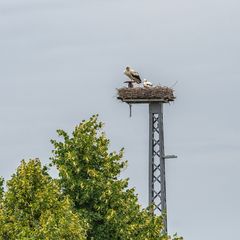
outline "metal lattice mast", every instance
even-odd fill
[[[166,156],[164,152],[164,144],[163,121],[163,107],[164,103],[168,103],[174,101],[175,97],[173,93],[173,89],[159,86],[148,88],[131,87],[118,89],[118,99],[130,105],[130,118],[131,116],[131,108],[132,104],[148,104],[149,108],[149,206],[152,206],[152,210],[153,214],[158,215],[162,215],[163,219],[163,223],[164,227],[162,231],[163,233],[167,233],[167,214],[166,187],[165,164],[165,160],[171,158],[175,158],[178,156],[172,155]]]
[[[163,105],[160,101],[155,103],[149,103],[149,205],[152,205],[154,214],[163,214],[164,218],[164,233],[167,233],[167,214],[166,193],[166,189],[165,166],[164,142],[163,125]]]

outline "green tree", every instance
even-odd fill
[[[4,190],[3,187],[4,180],[1,176],[0,179],[0,205],[2,200]]]
[[[2,229],[3,225],[3,216],[2,203],[4,191],[3,186],[4,181],[2,177],[0,177],[0,228],[1,229]],[[1,232],[1,230],[0,229],[0,232]]]
[[[7,183],[7,190],[4,194],[0,210],[0,239],[5,240],[27,240],[41,239],[48,240],[71,239],[82,240],[86,239],[85,235],[88,226],[86,222],[79,214],[73,212],[71,200],[66,196],[62,196],[58,182],[52,179],[47,172],[46,167],[42,167],[39,160],[35,159],[28,162],[22,161],[16,172]]]
[[[54,147],[52,161],[59,171],[59,181],[62,187],[62,190],[65,195],[70,197],[73,202],[75,209],[86,217],[90,225],[87,235],[89,240],[162,240],[169,239],[169,237],[160,233],[163,228],[162,216],[153,216],[149,210],[140,208],[134,189],[128,189],[128,179],[118,179],[119,174],[126,165],[126,161],[122,161],[123,153],[123,148],[119,153],[115,152],[109,152],[109,142],[102,130],[103,124],[99,122],[96,114],[88,120],[78,124],[70,137],[64,130],[58,130],[58,135],[64,139],[61,141],[52,140]],[[175,239],[182,239],[176,237]]]

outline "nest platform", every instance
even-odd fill
[[[143,87],[136,87],[130,88],[126,87],[118,88],[117,90],[117,94],[118,94],[117,98],[124,102],[129,103],[146,103],[157,102],[168,103],[174,101],[175,97],[174,95],[174,91],[172,88],[160,86],[154,86],[156,87],[151,87],[147,88]]]

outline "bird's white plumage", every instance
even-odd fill
[[[153,85],[151,82],[145,79],[144,78],[143,85],[146,89],[147,88],[154,86]]]

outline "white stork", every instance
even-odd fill
[[[130,78],[134,83],[140,84],[142,82],[138,72],[137,72],[133,69],[127,66],[124,72],[124,74]]]
[[[144,78],[143,85],[145,88],[153,87],[153,84],[149,81],[145,79]]]

